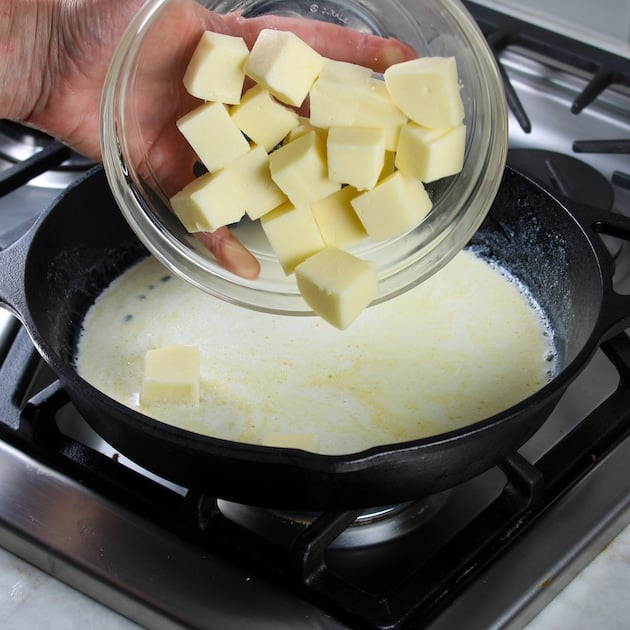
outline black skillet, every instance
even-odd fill
[[[85,312],[109,282],[146,253],[122,217],[110,193],[102,169],[96,168],[59,198],[24,237],[0,254],[0,301],[14,311],[26,327],[40,353],[56,373],[77,408],[91,426],[115,448],[144,467],[178,484],[242,503],[299,509],[356,508],[393,504],[444,490],[487,470],[518,449],[544,423],[565,390],[604,339],[623,329],[630,321],[630,297],[618,295],[612,289],[612,265],[597,233],[607,233],[630,241],[630,219],[578,206],[569,209],[522,175],[507,168],[491,212],[471,244],[483,256],[498,261],[526,284],[544,309],[559,341],[560,369],[550,383],[529,398],[502,413],[462,429],[418,441],[383,446],[348,456],[324,456],[294,450],[258,447],[201,436],[154,421],[115,402],[79,378],[72,366],[77,338]]]

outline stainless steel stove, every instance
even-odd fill
[[[520,628],[532,619],[630,520],[630,339],[624,333],[604,343],[541,430],[499,467],[441,495],[371,513],[290,514],[249,509],[176,486],[145,472],[109,446],[82,420],[16,320],[0,310],[0,545],[145,627],[254,628]],[[499,56],[507,79],[512,110],[510,122],[510,160],[559,194],[573,197],[630,216],[630,61],[522,22],[471,2],[467,3]],[[51,139],[0,122],[0,247],[7,247],[65,187],[91,165]],[[630,254],[627,244],[610,239],[610,250],[617,263],[615,282],[619,291],[630,292]]]

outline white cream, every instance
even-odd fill
[[[507,408],[541,388],[554,373],[552,337],[538,309],[516,283],[469,252],[462,252],[438,274],[404,295],[363,312],[350,328],[342,332],[315,317],[285,317],[251,311],[214,298],[169,275],[153,258],[142,262],[117,279],[101,296],[86,317],[77,355],[78,374],[109,396],[162,421],[193,431],[226,439],[261,444],[267,435],[282,433],[316,434],[319,452],[333,454],[352,452],[379,444],[399,442],[436,434],[470,424]],[[138,404],[146,351],[171,344],[198,345],[201,358],[200,406],[176,404],[142,407]]]

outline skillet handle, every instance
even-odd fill
[[[599,337],[601,341],[605,341],[630,326],[630,265],[627,271],[626,284],[628,288],[628,294],[623,294],[617,291],[613,279],[615,268],[615,263],[602,237],[608,236],[624,241],[621,248],[625,248],[624,256],[630,257],[630,217],[609,211],[599,210],[584,206],[571,204],[573,213],[579,218],[587,231],[601,264],[607,272],[603,276],[603,296],[599,319],[595,332]]]

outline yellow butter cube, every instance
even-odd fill
[[[312,213],[307,206],[296,207],[289,202],[286,203],[266,214],[261,217],[261,225],[284,271],[288,275],[292,274],[298,264],[324,247],[324,243]]]
[[[395,237],[417,226],[428,213],[433,205],[422,183],[415,178],[407,176],[396,170],[392,175],[385,178],[371,190],[361,193],[352,200],[352,205],[368,234],[375,241],[380,241]]]
[[[237,126],[232,120],[226,106],[221,103],[207,103],[196,108],[177,121],[177,126],[206,168],[211,172],[221,168],[230,161],[249,151],[249,143]]]
[[[338,84],[359,86],[367,84],[371,79],[373,75],[372,69],[354,63],[324,58],[321,70],[317,80],[324,82],[328,81]]]
[[[342,249],[346,249],[365,239],[367,235],[366,231],[356,214],[352,206],[351,201],[359,192],[351,186],[347,186],[314,204],[310,207],[326,246],[335,246]]]
[[[287,201],[287,197],[278,187],[272,179],[269,168],[269,157],[263,146],[254,146],[249,152],[229,163],[225,168],[232,177],[233,183],[243,209],[250,219],[255,220]]]
[[[445,177],[459,173],[463,168],[466,132],[465,126],[461,124],[449,129],[433,129],[420,126],[415,123],[410,122],[402,129],[395,161],[395,165],[401,172],[417,178],[426,183]]]
[[[333,181],[344,184],[349,184],[359,190],[368,190],[374,187],[378,180],[384,164],[385,148],[385,136],[383,128],[349,127],[332,127],[329,131],[327,138],[328,177]]]
[[[255,143],[261,145],[269,152],[284,139],[287,134],[298,124],[299,118],[296,112],[281,104],[271,96],[270,92],[258,85],[249,89],[244,95],[240,104],[233,107],[230,112],[232,119],[239,129]]]
[[[392,99],[411,120],[422,126],[436,128],[448,128],[457,126],[464,119],[464,109],[460,91],[456,62],[455,57],[422,57],[390,66],[384,73],[384,80]]]
[[[173,211],[189,232],[212,232],[220,227],[240,221],[245,212],[244,206],[240,196],[240,192],[229,169],[223,169],[214,173],[207,173],[194,180],[173,196],[170,200]]]
[[[263,446],[286,448],[300,449],[305,451],[314,452],[318,451],[319,440],[316,434],[311,432],[274,432],[264,436],[262,442]]]
[[[247,46],[242,38],[209,31],[205,31],[202,36],[192,56],[183,78],[183,82],[188,92],[192,95],[203,100],[221,102],[227,104],[235,104],[240,102],[244,79],[244,66],[249,54]]]
[[[317,77],[323,65],[323,59],[319,54],[293,33],[289,31],[279,31],[271,29],[263,29],[258,36],[253,46],[245,66],[245,71],[247,75],[266,88],[279,100],[290,105],[300,106],[304,100]]]
[[[270,154],[270,169],[272,178],[295,206],[307,206],[327,196],[340,189],[341,184],[331,181],[328,177],[325,143],[316,131],[311,131],[278,149]]]
[[[295,272],[299,290],[305,301],[315,313],[332,325],[342,330],[348,327],[371,302],[377,294],[378,281],[376,272],[370,262],[358,258],[343,250],[333,247],[327,247],[298,265]]]
[[[145,405],[164,402],[178,402],[190,404],[198,404],[200,399],[200,355],[197,347],[176,344],[147,351],[145,356],[144,373],[140,398],[141,404]]]

